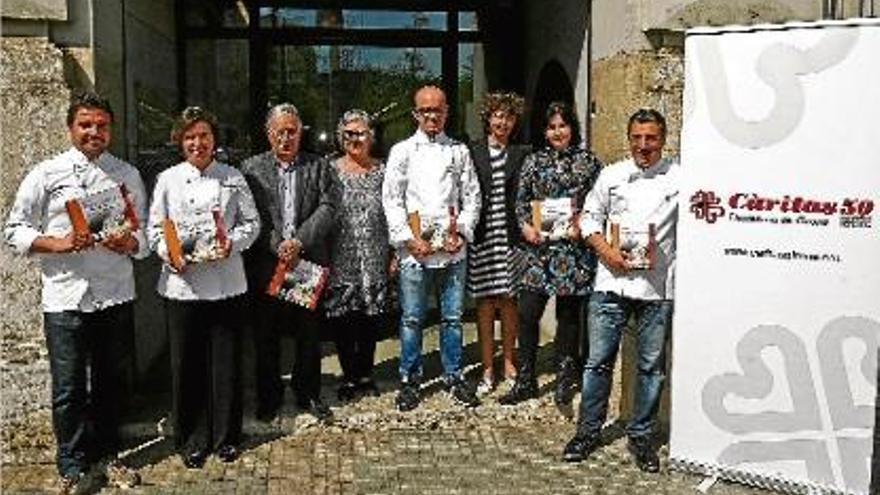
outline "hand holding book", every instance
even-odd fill
[[[131,234],[139,229],[139,224],[132,198],[124,183],[117,186],[91,193],[79,198],[67,200],[65,206],[69,216],[72,228],[69,250],[76,251],[88,248],[97,243],[120,254],[127,254],[136,250],[138,246],[137,241]]]
[[[422,218],[418,211],[409,212],[407,220],[414,238],[407,241],[407,248],[412,255],[419,258],[431,255],[442,250],[451,253],[456,253],[462,248],[464,242],[457,230],[457,215],[455,207],[451,204],[448,208],[448,218],[444,225],[442,218]]]
[[[556,198],[531,201],[532,213],[532,222],[531,229],[523,228],[523,233],[526,240],[534,244],[539,244],[534,235],[540,235],[540,241],[576,240],[580,237],[576,199],[572,198]]]
[[[228,237],[224,220],[221,211],[216,208],[210,211],[210,216],[197,214],[183,221],[176,222],[170,218],[166,218],[163,222],[163,232],[168,252],[169,264],[177,273],[183,272],[187,264],[214,261],[228,257],[231,251],[231,242]]]
[[[606,230],[610,247],[620,253],[628,270],[651,270],[654,262],[654,253],[656,242],[655,226],[652,222],[645,228],[641,228],[610,222]]]
[[[315,310],[328,280],[329,269],[304,259],[297,259],[294,263],[280,257],[266,291],[267,294],[286,302],[290,302],[304,307],[310,310]]]

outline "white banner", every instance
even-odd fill
[[[880,342],[880,22],[874,20],[690,30],[685,41],[686,76],[682,150],[682,182],[680,198],[672,369],[671,459],[675,466],[782,491],[868,494],[878,376],[877,365]]]

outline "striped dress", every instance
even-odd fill
[[[522,265],[517,250],[512,247],[508,235],[505,208],[505,164],[507,157],[506,150],[489,147],[489,160],[491,171],[490,201],[488,205],[483,205],[486,210],[486,234],[482,242],[471,245],[469,255],[468,289],[472,297],[482,297],[504,295],[516,295],[519,277],[522,272]]]

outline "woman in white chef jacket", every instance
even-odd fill
[[[179,147],[185,160],[158,175],[150,209],[148,233],[150,246],[164,261],[157,289],[166,302],[171,360],[175,446],[187,468],[200,468],[213,451],[224,463],[237,459],[242,426],[242,404],[239,371],[243,303],[247,287],[241,252],[253,243],[259,232],[259,217],[250,191],[241,172],[214,159],[217,120],[211,113],[198,107],[188,107],[176,120],[172,136]],[[195,244],[195,250],[181,264],[178,257],[170,257],[165,219],[170,219],[185,250]]]

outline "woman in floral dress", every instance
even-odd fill
[[[539,335],[539,322],[549,298],[555,295],[557,326],[555,341],[557,376],[554,400],[560,409],[568,409],[578,382],[581,358],[581,309],[590,291],[596,267],[596,254],[581,241],[576,218],[585,196],[592,187],[601,168],[601,163],[588,151],[581,148],[578,123],[570,105],[554,101],[549,105],[544,116],[546,146],[526,157],[521,174],[517,198],[516,212],[524,240],[523,247],[526,266],[518,301],[519,329],[518,372],[515,387],[499,401],[511,405],[535,397],[538,393],[535,366]],[[548,237],[532,226],[532,208],[535,201],[565,205],[571,210],[567,227],[562,228],[562,236]]]

